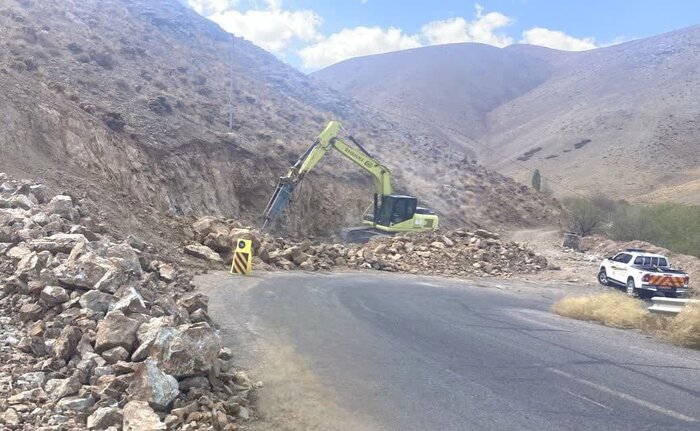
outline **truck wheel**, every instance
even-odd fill
[[[626,290],[627,295],[631,297],[635,297],[637,292],[636,293],[637,290],[635,286],[634,279],[631,277],[627,279]]]
[[[609,279],[608,281],[607,274],[605,268],[601,268],[601,269],[598,275],[598,280],[601,285],[605,286],[609,286],[610,284]]]

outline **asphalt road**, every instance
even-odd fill
[[[225,341],[242,354],[239,360],[252,366],[250,373],[264,380],[275,364],[259,360],[281,340],[291,346],[317,381],[294,397],[310,397],[316,387],[324,388],[337,410],[363,420],[353,425],[335,426],[339,429],[432,430],[700,430],[700,352],[670,346],[635,331],[623,331],[560,317],[550,313],[551,303],[565,291],[520,285],[514,282],[469,282],[385,274],[269,274],[253,279],[235,278],[222,273],[201,277],[197,283],[211,296],[210,313],[221,327]],[[311,406],[316,411],[315,426],[303,425],[299,429],[332,429],[334,408]],[[261,394],[274,393],[280,380],[278,375],[272,382],[266,382]],[[291,368],[289,379],[302,372]]]

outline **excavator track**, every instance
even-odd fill
[[[341,230],[340,235],[342,241],[348,243],[365,243],[373,239],[383,237],[389,237],[393,236],[391,233],[372,228],[364,227],[354,227],[350,228],[345,228]]]

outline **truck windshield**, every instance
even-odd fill
[[[668,262],[666,258],[661,257],[639,256],[634,261],[635,265],[643,266],[664,267],[668,267]]]

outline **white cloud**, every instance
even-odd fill
[[[582,38],[578,38],[568,35],[562,31],[552,30],[541,27],[534,27],[534,28],[524,31],[522,35],[521,43],[536,45],[567,51],[580,51],[593,49],[597,47],[594,38],[588,37]]]
[[[305,68],[310,69],[321,68],[346,59],[359,56],[382,53],[420,47],[421,43],[418,36],[404,34],[401,29],[395,28],[383,29],[379,27],[367,27],[362,26],[349,29],[344,29],[316,43],[302,49],[299,53]]]
[[[457,17],[449,19],[429,22],[421,28],[422,35],[426,38],[430,45],[467,42],[477,42],[501,47],[509,45],[513,43],[513,39],[505,34],[495,32],[498,30],[511,24],[513,20],[505,15],[498,12],[490,12],[485,15],[483,13],[483,8],[477,4],[476,7],[476,18],[472,21],[468,21],[462,17]]]
[[[304,42],[312,42],[322,39],[318,29],[322,22],[322,18],[313,11],[309,10],[290,11],[281,9],[281,0],[267,0],[267,9],[253,9],[243,12],[233,9],[228,9],[209,15],[208,18],[217,23],[226,30],[238,36],[242,36],[265,49],[277,54],[283,54],[290,44],[296,40]],[[206,0],[189,0],[192,1],[208,1]],[[222,0],[207,0],[211,2]]]
[[[238,4],[238,0],[188,0],[184,3],[188,3],[191,8],[201,15],[208,16],[226,11],[233,8]]]
[[[514,40],[504,30],[514,22],[511,18],[497,11],[484,13],[482,5],[475,4],[475,14],[471,20],[460,16],[428,22],[415,34],[407,34],[400,28],[392,27],[388,28],[360,26],[345,29],[327,36],[321,33],[322,17],[312,10],[285,10],[282,6],[282,0],[249,0],[251,8],[246,10],[236,9],[241,0],[179,0],[187,3],[196,11],[221,25],[224,29],[247,39],[282,58],[298,56],[306,70],[318,69],[354,57],[440,44],[470,42],[482,43],[502,47],[512,44]],[[577,51],[592,49],[603,45],[597,44],[592,37],[577,38],[560,31],[535,26],[523,32],[520,42],[563,50]],[[359,0],[364,4],[368,0]]]

